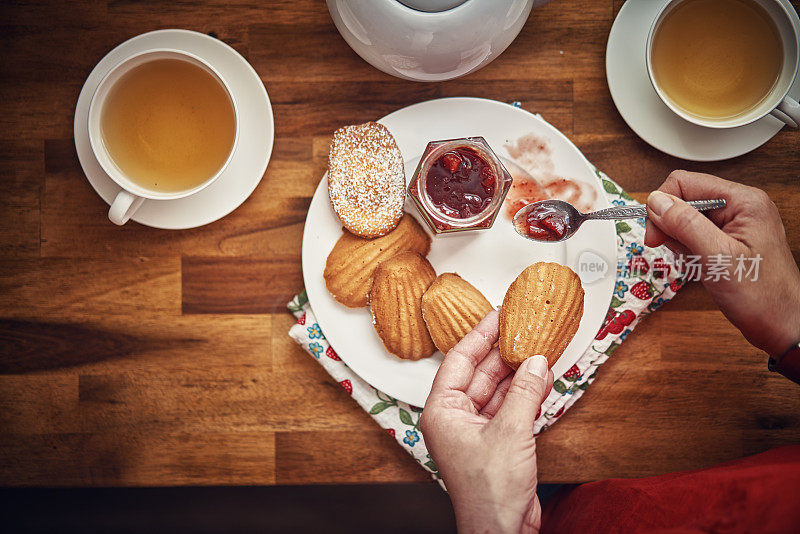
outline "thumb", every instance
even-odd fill
[[[536,415],[552,384],[552,374],[549,369],[548,361],[544,356],[536,355],[524,361],[516,371],[502,405],[494,418],[507,423],[512,426],[516,427],[521,425],[532,431]]]
[[[725,242],[730,238],[707,217],[681,199],[660,191],[652,191],[647,200],[648,216],[652,223],[666,235],[688,248],[690,252],[705,256],[719,253],[727,248]]]

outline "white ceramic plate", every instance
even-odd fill
[[[259,76],[241,55],[225,43],[208,35],[186,30],[171,29],[150,32],[135,37],[117,46],[98,63],[87,79],[81,91],[75,111],[74,128],[75,145],[81,165],[88,180],[100,196],[110,204],[121,189],[101,168],[90,146],[88,134],[88,111],[91,98],[104,75],[120,61],[133,54],[154,48],[168,48],[191,52],[212,65],[227,81],[239,107],[240,135],[234,155],[226,169],[214,183],[196,194],[177,200],[146,200],[131,219],[143,225],[165,229],[187,229],[211,223],[230,213],[247,199],[259,183],[266,169],[272,150],[274,135],[273,113],[268,96]]]
[[[590,345],[605,317],[612,295],[616,262],[616,236],[614,223],[606,221],[583,225],[576,235],[564,243],[538,244],[517,236],[506,214],[500,214],[491,230],[434,238],[428,258],[438,273],[456,272],[483,292],[493,305],[500,305],[509,285],[525,267],[537,261],[554,261],[576,268],[578,255],[587,250],[597,253],[610,266],[609,275],[584,287],[586,293],[583,318],[575,337],[554,367],[556,377],[573,365]],[[311,306],[328,341],[351,369],[373,386],[396,398],[417,406],[423,406],[443,355],[437,352],[433,357],[414,362],[401,360],[387,353],[374,329],[368,309],[350,309],[336,302],[327,291],[323,278],[326,258],[341,234],[341,225],[330,205],[327,188],[327,178],[323,178],[315,193],[307,216],[303,240],[302,260],[305,285]],[[505,143],[530,134],[549,140],[556,174],[591,185],[597,192],[596,208],[607,207],[607,201],[593,167],[566,137],[539,117],[504,103],[474,98],[449,98],[420,103],[396,111],[379,120],[393,133],[405,159],[407,180],[411,175],[428,141],[482,135],[501,158],[509,158]],[[409,200],[405,209],[412,214],[418,213]]]
[[[606,70],[610,93],[617,108],[625,121],[642,139],[655,148],[670,155],[692,161],[717,161],[735,157],[751,151],[768,141],[784,126],[783,122],[771,116],[767,116],[749,125],[725,130],[702,127],[684,120],[671,111],[660,99],[652,86],[647,73],[645,52],[648,33],[652,22],[660,10],[669,0],[626,1],[615,19],[609,36],[606,53]],[[778,0],[787,6],[796,26],[800,28],[800,21],[789,0]],[[800,97],[800,83],[796,82],[789,94],[796,99]]]

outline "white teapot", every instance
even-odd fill
[[[335,25],[346,41],[363,59],[384,72],[405,79],[420,81],[438,81],[456,78],[477,70],[494,59],[508,47],[522,28],[533,6],[548,0],[326,0]]]

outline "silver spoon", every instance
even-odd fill
[[[520,209],[513,218],[514,229],[522,236],[535,241],[546,242],[556,242],[563,241],[571,237],[586,220],[620,220],[647,217],[647,210],[646,205],[633,205],[612,207],[588,213],[582,213],[569,203],[561,200],[549,199],[529,204]],[[540,233],[534,229],[539,236],[531,235],[528,220],[528,215],[535,210],[541,215],[540,219],[555,215]],[[686,202],[699,211],[723,208],[727,204],[723,198],[712,200],[696,200]],[[547,225],[553,226],[555,222],[555,229],[551,231]]]

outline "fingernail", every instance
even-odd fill
[[[548,373],[549,367],[548,361],[544,356],[540,355],[534,355],[528,359],[527,364],[526,370],[530,373],[542,379],[546,379]]]
[[[674,204],[674,200],[668,195],[659,191],[652,191],[648,197],[647,202],[648,207],[658,216],[662,215]]]

